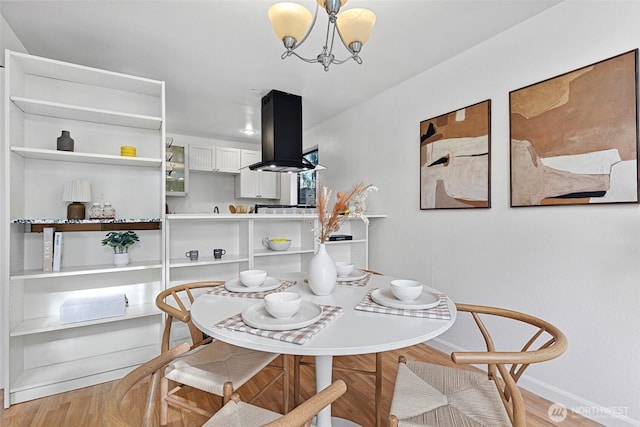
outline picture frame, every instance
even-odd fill
[[[443,209],[491,208],[490,175],[491,117],[491,100],[487,100],[420,122],[420,210]]]
[[[511,207],[562,205],[578,205],[612,203],[638,203],[638,121],[637,117],[638,69],[638,50],[636,49],[510,92],[510,155]]]

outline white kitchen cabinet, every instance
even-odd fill
[[[261,161],[261,153],[257,151],[243,149],[241,152],[241,166],[240,175],[236,176],[235,186],[235,194],[237,198],[249,198],[280,199],[280,174],[272,172],[253,171],[247,168],[250,165]]]
[[[202,147],[191,145],[189,147],[189,169],[193,171],[213,171],[215,168],[215,150],[210,147]]]
[[[154,302],[155,296],[163,287],[163,227],[165,167],[164,120],[164,82],[121,74],[9,51],[5,52],[6,75],[3,182],[2,208],[8,215],[3,225],[2,257],[6,268],[0,281],[3,285],[5,326],[2,332],[4,348],[4,406],[118,378],[159,353],[162,317]],[[66,205],[61,196],[65,180],[80,178],[90,180],[93,201],[109,201],[116,210],[116,220],[87,220],[72,222],[66,220]],[[74,323],[61,323],[60,308],[66,299],[124,292],[129,302],[124,315]],[[113,252],[100,243],[108,230],[136,230],[141,240],[130,249],[132,263],[124,267],[113,267]],[[53,227],[63,233],[62,268],[55,272],[43,272],[43,227]],[[56,139],[62,130],[68,130],[75,141],[74,152],[56,151]],[[122,145],[137,147],[137,157],[123,157],[118,154]]]
[[[241,161],[240,158],[240,149],[228,147],[215,146],[205,147],[191,145],[189,148],[189,170],[239,174]]]
[[[241,150],[236,148],[217,146],[215,148],[216,172],[225,173],[230,173],[237,174],[240,172],[241,162]]]

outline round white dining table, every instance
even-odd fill
[[[394,278],[386,276],[372,275],[366,286],[338,284],[329,296],[318,296],[313,294],[305,280],[306,275],[302,273],[272,274],[282,280],[296,280],[296,285],[286,290],[299,293],[306,300],[322,305],[340,306],[345,311],[304,344],[290,343],[241,331],[230,331],[213,325],[239,313],[249,306],[264,303],[261,299],[244,298],[205,294],[198,297],[191,308],[191,316],[194,323],[199,329],[216,339],[241,347],[268,352],[293,355],[306,355],[315,357],[316,388],[318,392],[332,384],[332,356],[368,354],[404,348],[433,339],[448,330],[456,320],[456,308],[452,300],[447,297],[448,307],[452,317],[447,320],[412,317],[362,311],[353,309],[372,288],[386,288]],[[346,420],[331,417],[331,405],[318,414],[316,421],[318,427],[352,426],[356,424]]]

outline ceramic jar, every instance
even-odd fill
[[[320,296],[325,296],[330,294],[336,286],[337,270],[334,260],[327,251],[324,243],[320,244],[316,253],[311,259],[309,267],[309,285],[313,293]]]
[[[109,202],[105,202],[104,206],[102,209],[102,218],[107,219],[115,219],[115,210],[111,205]]]
[[[102,208],[100,204],[96,202],[92,204],[91,208],[89,210],[89,218],[92,219],[98,219],[102,218]]]

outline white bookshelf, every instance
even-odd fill
[[[5,294],[3,342],[6,353],[3,369],[5,384],[4,407],[19,402],[119,378],[134,367],[159,354],[162,317],[155,304],[155,296],[163,288],[165,137],[164,111],[165,91],[163,82],[10,51],[5,51],[5,110],[3,207],[9,220],[1,226],[7,239],[1,243],[7,269],[2,280]],[[65,179],[86,179],[91,182],[93,201],[101,202],[101,195],[115,207],[117,222],[87,220],[73,223],[65,221],[66,209],[61,194]],[[60,324],[59,308],[66,299],[124,292],[129,301],[124,315],[66,324]],[[112,253],[99,242],[109,230],[137,229],[141,241],[132,263],[122,268],[111,265]],[[42,269],[42,227],[52,226],[65,235],[61,270],[45,273]],[[69,130],[75,141],[75,152],[56,151],[56,139],[62,129]],[[118,156],[120,145],[135,145],[140,157]]]

